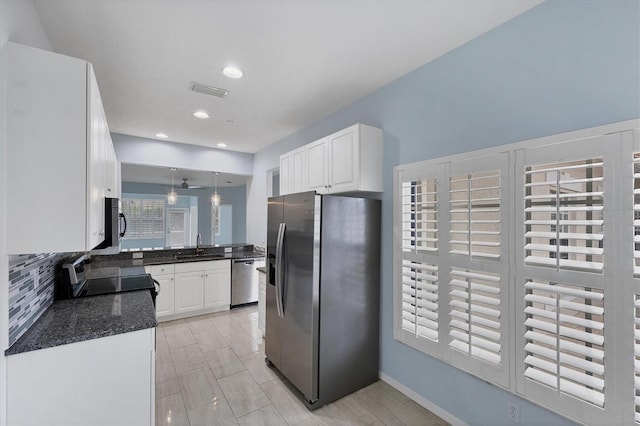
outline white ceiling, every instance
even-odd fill
[[[291,134],[540,3],[540,0],[269,0],[33,0],[54,51],[87,60],[94,65],[111,132],[151,138],[158,132],[167,133],[171,141],[214,147],[217,142],[226,142],[230,150],[253,153]],[[231,91],[226,100],[187,91],[192,80]],[[233,63],[245,71],[245,78],[233,80],[222,75],[221,68]],[[196,119],[191,114],[201,108],[212,116],[207,120]]]

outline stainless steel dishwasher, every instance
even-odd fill
[[[232,260],[231,278],[231,307],[234,307],[248,304],[257,303],[259,291],[258,274],[256,268],[265,265],[264,258],[246,258],[244,259],[236,259]]]

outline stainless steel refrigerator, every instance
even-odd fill
[[[309,408],[313,409],[340,398],[377,380],[379,356],[380,222],[380,200],[318,194],[314,191],[269,198],[268,209],[266,315],[265,346],[266,362],[279,370],[300,393]]]

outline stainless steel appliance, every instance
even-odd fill
[[[120,200],[116,198],[105,197],[105,238],[103,242],[96,247],[96,249],[101,249],[100,254],[107,254],[118,253],[120,249],[120,239],[124,237],[126,233],[127,225],[126,216],[120,211]]]
[[[313,409],[340,398],[378,380],[380,256],[380,202],[376,200],[339,196],[317,195],[315,191],[268,198],[267,271],[265,349],[267,363],[276,367],[300,392],[307,406]]]
[[[260,266],[264,266],[264,258],[246,258],[242,259],[236,259],[232,260],[231,273],[231,307],[235,307],[250,304],[258,303],[258,292],[259,290],[258,275],[256,268]]]

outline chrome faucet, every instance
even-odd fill
[[[205,249],[201,247],[200,248],[202,238],[200,233],[197,234],[196,243],[196,254],[200,254],[204,253]]]

